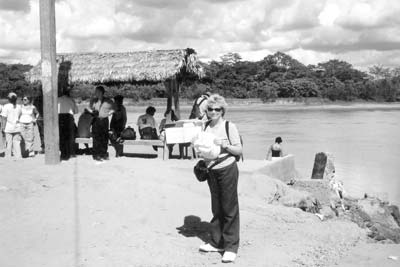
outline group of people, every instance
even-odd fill
[[[127,117],[126,109],[123,103],[123,95],[117,95],[112,99],[105,97],[105,89],[102,85],[95,87],[94,96],[90,101],[88,106],[83,112],[79,118],[77,127],[75,124],[73,115],[79,113],[74,101],[69,95],[67,90],[59,100],[60,145],[61,159],[67,159],[72,156],[73,157],[76,150],[75,137],[92,138],[93,142],[91,154],[94,160],[100,162],[109,159],[108,146],[110,140],[116,151],[116,157],[123,156],[123,145],[120,141],[123,133],[126,129]],[[158,139],[159,137],[154,116],[156,109],[150,105],[146,110],[145,114],[139,116],[137,123],[138,128],[141,139]]]
[[[58,100],[59,125],[60,141],[61,160],[67,160],[71,157],[74,157],[78,147],[75,143],[75,137],[92,137],[93,141],[92,154],[94,161],[101,161],[109,159],[108,147],[110,131],[119,136],[125,127],[127,119],[125,107],[123,105],[123,96],[119,95],[115,96],[113,102],[111,99],[104,97],[105,91],[104,86],[97,86],[94,92],[94,96],[90,101],[89,105],[80,116],[78,120],[78,125],[76,126],[73,115],[79,112],[78,108],[74,100],[70,97],[68,89],[63,94]],[[117,157],[123,153],[121,144],[114,143]],[[108,117],[111,116],[111,124]]]
[[[8,103],[3,106],[0,105],[0,112],[1,118],[0,123],[1,127],[0,136],[0,150],[5,149],[5,157],[9,158],[13,157],[18,158],[35,156],[34,147],[34,140],[35,136],[34,129],[35,124],[38,123],[38,127],[43,127],[43,119],[40,120],[41,116],[38,110],[32,102],[32,98],[26,94],[22,98],[22,104],[18,104],[17,101],[18,97],[14,92],[10,92],[7,97]]]

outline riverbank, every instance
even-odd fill
[[[208,222],[211,218],[209,190],[206,184],[198,182],[193,176],[192,169],[195,162],[190,160],[167,160],[125,157],[112,159],[104,164],[96,165],[90,156],[81,156],[54,166],[44,165],[43,155],[21,161],[10,161],[0,160],[0,205],[2,209],[0,216],[0,263],[2,267],[19,266],[60,266],[211,266],[223,266],[220,254],[200,254],[197,247],[208,238]],[[398,266],[399,261],[392,260],[387,256],[399,256],[400,245],[369,244],[366,231],[350,221],[337,218],[322,221],[312,213],[304,212],[297,208],[286,207],[278,203],[270,204],[266,201],[266,189],[279,181],[254,172],[265,165],[266,161],[248,160],[240,163],[239,195],[241,214],[241,244],[235,266],[338,266],[377,266]]]
[[[254,109],[273,109],[271,110],[280,109],[333,109],[331,110],[340,109],[350,109],[354,110],[359,109],[361,110],[366,109],[400,109],[400,102],[375,102],[358,100],[350,102],[342,101],[332,101],[320,98],[307,98],[299,99],[283,98],[277,99],[273,102],[263,102],[259,99],[255,98],[249,99],[239,99],[227,98],[228,108],[231,109],[242,109],[250,106]],[[124,105],[128,108],[153,106],[165,109],[167,102],[167,98],[154,98],[150,100],[141,100],[137,102],[130,99],[124,99]],[[180,99],[180,107],[185,110],[190,110],[193,104],[193,100],[185,99]],[[77,101],[80,106],[84,107],[88,106],[88,100],[83,101],[78,99]]]

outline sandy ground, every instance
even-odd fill
[[[211,218],[209,190],[206,183],[199,183],[192,174],[192,168],[196,161],[175,159],[164,161],[159,159],[131,157],[113,158],[101,165],[96,165],[90,156],[81,156],[54,166],[45,165],[43,154],[33,158],[16,161],[0,159],[0,266],[4,267],[107,266],[223,266],[219,253],[206,254],[198,252],[198,246],[208,239],[208,222]],[[256,188],[246,185],[251,182],[252,164],[259,165],[263,162],[245,161],[239,165],[241,172],[239,185],[241,221],[241,241],[237,261],[231,265],[240,266],[400,266],[400,261],[392,260],[387,256],[400,256],[400,245],[368,244],[365,231],[352,223],[337,219],[321,221],[314,215],[297,209],[265,203]]]

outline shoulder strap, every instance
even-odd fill
[[[206,99],[207,101],[207,97],[203,96],[202,95],[202,100],[196,105],[200,106]],[[197,104],[197,101],[196,102]]]
[[[225,121],[225,128],[226,132],[230,145],[232,145],[230,138],[229,131],[229,121]]]
[[[232,145],[229,133],[229,121],[226,121],[225,124],[225,128],[226,132],[230,145]],[[241,157],[242,161],[244,160],[243,155],[243,154],[239,156],[235,156],[235,159],[236,157],[238,161]],[[240,137],[239,135],[241,144],[243,144],[242,139],[241,135]]]
[[[212,120],[208,120],[205,124],[204,130],[210,125],[211,121]]]

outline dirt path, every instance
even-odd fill
[[[5,267],[104,266],[222,266],[220,254],[200,254],[197,247],[208,238],[208,221],[211,217],[209,192],[206,184],[197,182],[192,174],[193,160],[177,160],[163,161],[156,159],[124,158],[113,158],[105,164],[97,165],[87,156],[82,156],[56,166],[43,165],[43,156],[16,162],[0,160],[0,266]],[[361,253],[358,249],[365,244],[365,232],[352,223],[340,220],[321,221],[314,215],[292,208],[266,204],[258,196],[260,192],[247,192],[240,195],[241,221],[241,244],[235,266],[334,266],[348,256],[350,251]],[[242,184],[250,181],[248,172],[242,172],[239,188],[251,188]]]

